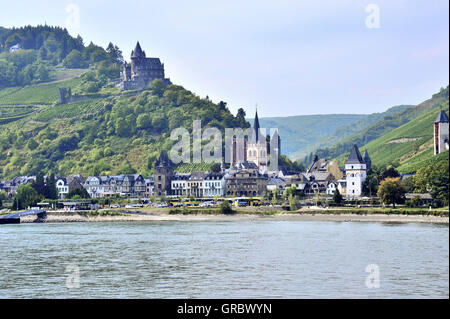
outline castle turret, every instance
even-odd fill
[[[444,110],[441,110],[436,119],[434,126],[434,154],[436,155],[440,153],[445,150],[449,150],[449,119],[447,115]]]
[[[366,168],[367,170],[371,169],[371,160],[368,153],[367,148],[364,152],[363,159],[366,165]]]
[[[145,53],[146,52],[142,50],[140,45],[139,42],[138,40],[134,50],[132,51],[131,55],[131,59],[141,58],[145,58],[146,57]]]

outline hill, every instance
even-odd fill
[[[395,166],[400,173],[414,173],[421,167],[435,163],[449,156],[448,150],[434,157],[433,144],[433,124],[442,107],[448,114],[449,109],[448,96],[448,87],[436,94],[430,99],[418,105],[414,108],[426,111],[402,125],[388,132],[360,147],[361,152],[367,149],[374,165],[380,167],[385,167],[389,165]],[[338,161],[342,164],[349,153],[345,153],[338,157]]]
[[[153,171],[153,165],[161,150],[170,150],[175,141],[170,140],[170,132],[177,127],[183,127],[191,131],[193,120],[202,120],[202,128],[248,127],[242,108],[234,117],[224,103],[214,104],[207,98],[201,98],[181,86],[173,84],[166,86],[158,79],[144,90],[121,92],[115,85],[120,64],[121,53],[117,47],[110,45],[106,50],[91,43],[88,47],[80,44],[80,54],[62,54],[64,48],[74,39],[63,29],[44,26],[5,30],[0,33],[0,41],[3,45],[3,51],[0,55],[0,69],[6,65],[8,76],[0,72],[0,179],[23,175],[35,175],[39,172],[47,173],[52,172],[58,175],[81,174],[85,175],[114,174],[139,172],[148,176]],[[16,81],[23,70],[44,64],[51,67],[47,81],[32,80],[26,83]],[[38,56],[20,70],[9,60],[24,56]],[[59,104],[59,88],[71,89],[71,103]],[[41,59],[39,52],[51,44],[55,46],[51,61]],[[192,166],[184,165],[183,170],[196,169],[207,170],[212,164],[201,163]],[[17,41],[24,49],[10,53],[7,49]]]
[[[81,36],[73,37],[63,28],[44,25],[34,27],[30,26],[8,29],[0,27],[0,88],[22,86],[58,80],[66,77],[58,70],[62,66],[66,68],[79,69],[87,68],[99,62],[103,62],[103,67],[108,69],[110,77],[118,78],[120,65],[123,61],[122,54],[119,48],[110,43],[106,49],[91,43],[86,47]],[[18,45],[20,49],[10,52],[11,48]]]
[[[233,116],[227,108],[222,108],[208,100],[201,98],[177,85],[170,85],[126,94],[103,96],[92,96],[88,99],[68,104],[46,104],[55,99],[53,90],[43,90],[38,98],[24,93],[20,95],[25,102],[33,100],[40,105],[32,105],[32,110],[20,108],[24,112],[28,112],[23,117],[0,126],[0,179],[21,175],[34,175],[41,171],[51,171],[59,175],[80,174],[88,175],[130,173],[137,172],[150,174],[154,162],[162,149],[170,150],[174,142],[169,139],[171,130],[178,127],[192,128],[192,120],[201,119],[203,128],[213,126],[220,128],[234,127],[242,124],[242,119]],[[81,77],[63,83],[75,90],[84,81]],[[30,87],[28,92],[33,92],[38,88]],[[208,169],[210,165],[204,164],[203,169]],[[9,101],[8,94],[2,99]],[[18,103],[19,99],[14,96],[14,102]]]
[[[439,93],[434,94],[431,98],[413,107],[409,107],[399,112],[389,115],[384,116],[381,120],[354,134],[348,137],[331,147],[319,149],[315,152],[320,158],[337,158],[343,155],[349,154],[351,148],[353,144],[361,145],[365,145],[374,140],[398,128],[414,119],[419,117],[423,114],[425,114],[432,110],[437,110],[442,106],[448,105],[449,88],[447,87],[446,89],[442,88]],[[304,159],[305,162],[309,162],[310,157]],[[418,135],[423,134],[418,131]]]

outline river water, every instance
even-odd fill
[[[449,298],[449,225],[345,222],[266,221],[196,222],[171,222],[64,223],[0,225],[0,298]]]

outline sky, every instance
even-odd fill
[[[402,104],[418,104],[449,84],[449,0],[418,1],[412,0],[323,0],[319,1],[285,0],[183,0],[146,1],[130,0],[124,1],[90,0],[55,1],[47,0],[0,0],[0,26],[7,27],[44,24],[66,27],[72,36],[81,35],[86,45],[90,42],[106,47],[109,42],[118,45],[127,61],[138,39],[148,57],[159,57],[165,65],[166,75],[174,83],[180,85],[202,97],[208,96],[213,102],[226,101],[233,114],[242,106],[249,117],[253,116],[256,106],[260,117],[288,116],[295,115],[382,112],[392,106]]]

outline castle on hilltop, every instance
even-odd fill
[[[119,86],[122,90],[139,89],[143,89],[149,85],[154,79],[161,79],[165,85],[171,84],[170,78],[165,78],[164,64],[162,64],[159,58],[150,58],[146,57],[145,51],[142,50],[138,40],[134,50],[131,52],[131,63],[126,63],[125,61],[121,74],[121,79]]]

